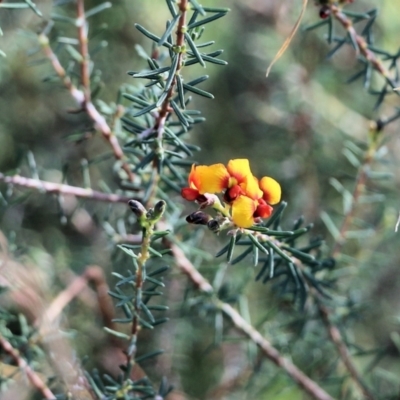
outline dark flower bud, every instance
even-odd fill
[[[211,231],[215,233],[219,233],[221,227],[220,223],[216,220],[214,219],[210,219],[212,220],[208,221],[207,226]]]
[[[202,211],[197,211],[191,214],[186,217],[186,221],[189,223],[201,225],[207,225],[208,221],[210,221],[211,217],[211,216],[207,214]]]
[[[325,19],[329,17],[331,13],[329,6],[323,6],[320,8],[319,15],[321,19]]]
[[[135,200],[129,200],[128,204],[130,207],[133,213],[139,218],[143,217],[146,213],[147,211],[145,208],[139,201]]]
[[[154,207],[154,217],[158,219],[164,214],[166,207],[166,202],[163,200],[161,200],[157,202]]]

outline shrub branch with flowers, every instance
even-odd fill
[[[226,167],[222,164],[216,164],[209,166],[193,166],[189,176],[189,187],[182,189],[181,193],[182,197],[189,201],[195,201],[199,203],[201,210],[211,206],[224,219],[218,218],[204,221],[204,225],[208,223],[222,227],[231,223],[240,228],[249,228],[261,219],[270,217],[272,210],[271,206],[279,203],[281,195],[280,184],[270,177],[264,177],[259,181],[251,172],[248,160],[242,159],[230,160]],[[223,205],[218,197],[213,196],[217,193],[223,193]],[[194,217],[190,216],[186,219],[191,222]],[[228,219],[226,224],[223,220]]]
[[[388,208],[384,208],[378,180],[387,178],[388,132],[400,116],[387,97],[399,98],[399,53],[382,50],[374,44],[373,29],[378,17],[375,9],[366,11],[364,2],[321,0],[311,5],[313,23],[304,28],[306,32],[327,28],[328,49],[307,45],[309,39],[319,43],[319,37],[305,32],[299,41],[302,54],[333,56],[346,47],[360,69],[349,81],[362,79],[369,93],[377,99],[368,129],[364,123],[361,138],[337,139],[339,130],[354,131],[332,117],[334,138],[324,133],[332,145],[306,137],[319,104],[304,112],[311,86],[315,96],[318,78],[291,80],[299,71],[308,77],[312,69],[292,47],[273,58],[274,70],[290,55],[298,70],[276,74],[277,87],[270,79],[268,90],[257,83],[258,91],[272,93],[262,117],[298,136],[291,158],[287,139],[270,138],[270,148],[264,150],[267,136],[258,138],[246,115],[246,139],[263,149],[260,154],[253,145],[249,159],[226,143],[203,157],[229,163],[197,164],[193,132],[201,131],[202,113],[191,106],[200,98],[215,99],[207,89],[209,75],[198,74],[207,66],[212,76],[226,76],[217,69],[228,64],[207,33],[217,36],[230,10],[216,1],[174,0],[99,2],[88,0],[48,0],[37,6],[32,0],[0,2],[0,19],[6,10],[23,16],[12,21],[30,25],[33,11],[37,19],[28,43],[21,41],[47,85],[40,83],[40,107],[17,96],[18,74],[25,75],[11,41],[4,48],[15,64],[0,64],[12,90],[5,91],[12,101],[2,101],[5,132],[15,132],[16,139],[4,139],[5,153],[16,156],[4,163],[0,149],[0,205],[2,229],[0,236],[0,390],[5,399],[99,399],[103,400],[254,399],[397,399],[399,338],[398,328],[386,332],[381,310],[372,318],[366,310],[373,301],[374,291],[357,288],[364,276],[383,278],[363,270],[363,265],[387,264],[387,252],[396,260]],[[247,73],[241,78],[227,81],[232,92],[253,75],[246,70],[257,64],[249,55],[257,45],[257,35],[247,30],[261,20],[264,33],[266,14],[276,22],[281,2],[266,2],[266,11],[255,1],[230,3],[243,31],[243,38],[231,34],[221,38],[236,50],[245,39],[240,66]],[[113,102],[102,88],[111,75],[125,80]],[[248,114],[253,117],[261,102],[246,83]],[[336,96],[320,89],[325,96],[323,117],[339,104]],[[226,94],[218,94],[223,122],[228,119],[225,103],[238,104]],[[290,97],[280,113],[273,101],[294,90],[304,91]],[[292,220],[313,198],[316,213]],[[34,145],[30,125],[50,135]],[[344,162],[334,150],[344,147],[343,155],[353,169],[342,171]],[[106,48],[105,31],[109,33],[111,53],[101,59]],[[1,19],[6,39],[16,33]],[[249,163],[255,171],[268,171],[272,176],[255,177]],[[375,297],[390,290],[387,278]],[[68,125],[68,137],[55,138],[55,131],[64,132]],[[325,185],[327,179],[339,195],[335,197]],[[144,18],[133,33],[132,19]],[[294,39],[297,23],[282,48]],[[357,96],[364,110],[373,108],[362,103],[367,96]],[[304,195],[301,205],[288,207],[287,198],[294,204]],[[253,74],[264,80],[264,66]],[[368,327],[367,317],[381,321]],[[44,147],[51,137],[57,145]],[[185,201],[198,203],[197,211]],[[27,128],[31,135],[17,136]],[[388,280],[397,291],[392,274]]]

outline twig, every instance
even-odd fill
[[[300,370],[289,360],[282,356],[277,349],[272,346],[270,342],[266,339],[235,310],[232,306],[217,299],[213,299],[215,304],[233,324],[237,330],[243,333],[258,346],[266,357],[272,361],[279,367],[283,369],[301,388],[315,399],[320,400],[332,400],[332,397],[327,393],[314,381],[307,376]],[[196,270],[194,266],[177,245],[171,242],[165,241],[170,248],[175,259],[177,267],[192,281],[199,290],[209,294],[213,294],[213,289],[210,283]]]
[[[370,142],[369,148],[366,152],[362,165],[360,166],[354,188],[352,194],[351,204],[345,216],[339,231],[338,235],[335,239],[335,243],[332,252],[332,257],[337,257],[341,250],[341,249],[345,242],[345,235],[350,226],[360,197],[363,193],[368,176],[368,171],[372,162],[377,149],[379,131],[377,126],[373,126],[370,131],[370,135],[373,137]]]
[[[141,246],[141,250],[139,254],[135,268],[136,275],[134,283],[135,289],[135,297],[133,301],[133,314],[129,347],[126,353],[127,362],[126,363],[125,379],[129,378],[133,366],[134,366],[137,349],[137,341],[139,332],[141,328],[140,318],[140,314],[142,310],[142,294],[144,281],[146,274],[145,269],[147,260],[151,257],[149,251],[153,231],[154,223],[149,226],[142,225],[143,229],[143,236]]]
[[[0,334],[0,344],[3,349],[10,355],[21,369],[25,372],[27,377],[32,385],[38,390],[39,390],[46,399],[53,399],[57,398],[42,380],[36,373],[20,355],[18,351],[2,336]]]
[[[342,361],[349,372],[354,381],[357,385],[363,394],[367,399],[374,400],[375,398],[368,388],[364,383],[360,375],[354,365],[350,355],[347,347],[343,340],[342,336],[339,330],[332,322],[330,318],[330,311],[320,302],[318,302],[318,306],[320,313],[322,319],[328,331],[330,337],[332,341],[336,347]]]
[[[97,201],[101,201],[111,203],[127,203],[132,197],[114,194],[110,194],[89,189],[62,184],[55,183],[23,177],[18,175],[11,176],[7,176],[1,173],[0,174],[0,182],[4,182],[10,184],[23,187],[34,189],[48,193],[53,193],[57,194],[70,195]]]
[[[352,39],[358,46],[358,50],[378,73],[382,75],[385,79],[388,84],[394,89],[399,85],[391,76],[390,72],[385,67],[380,59],[376,56],[374,52],[368,48],[368,44],[362,36],[358,35],[353,25],[351,20],[344,14],[338,6],[334,5],[329,5],[330,9],[333,16],[344,28]]]
[[[75,277],[66,289],[60,292],[43,314],[45,324],[51,324],[60,314],[67,305],[75,298],[80,295],[83,290],[87,288],[89,282],[93,282],[94,285],[98,303],[103,320],[105,326],[111,329],[114,329],[114,324],[112,321],[114,317],[114,308],[110,298],[108,295],[108,286],[102,269],[98,266],[93,265],[87,267],[83,275]]]
[[[85,92],[78,89],[73,83],[50,46],[48,37],[43,32],[39,36],[39,41],[45,54],[49,59],[55,71],[66,87],[71,95],[81,108],[85,110],[94,123],[96,129],[98,129],[109,143],[116,159],[122,162],[121,166],[127,174],[130,181],[133,181],[134,176],[128,163],[124,161],[125,156],[114,133],[112,131],[106,120],[99,112],[90,100],[90,96],[85,93],[89,90],[85,88]],[[82,69],[85,69],[85,74],[87,70],[87,63],[83,63]]]
[[[77,16],[78,38],[80,50],[81,58],[80,62],[81,64],[81,81],[83,89],[84,95],[84,106],[91,102],[90,76],[90,57],[88,49],[87,24],[85,16],[84,0],[76,0],[77,8]]]
[[[179,51],[176,72],[166,97],[162,104],[154,124],[153,128],[148,130],[148,133],[157,132],[158,143],[162,143],[162,140],[166,121],[171,112],[171,101],[174,96],[175,89],[177,82],[176,76],[180,74],[184,64],[184,51]],[[189,0],[181,0],[179,3],[179,10],[181,14],[177,24],[176,37],[176,48],[184,48],[185,41],[186,21],[187,12],[189,8]],[[159,176],[157,164],[155,160],[152,186],[146,206],[150,205],[156,192],[158,181],[159,183]]]

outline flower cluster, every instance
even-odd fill
[[[231,219],[236,226],[243,228],[249,228],[260,218],[266,218],[270,216],[272,212],[272,205],[276,204],[280,201],[281,195],[281,189],[279,183],[272,178],[268,177],[263,177],[260,181],[252,174],[248,159],[236,159],[229,161],[226,167],[222,164],[215,164],[208,166],[197,166],[193,165],[189,177],[189,187],[183,188],[181,192],[182,197],[190,201],[197,201],[202,207],[211,205],[220,212],[224,210],[223,214]],[[226,207],[221,207],[219,199],[215,197],[210,201],[210,195],[214,195],[218,193],[223,193],[223,197]]]

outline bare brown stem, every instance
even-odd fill
[[[121,167],[126,173],[130,181],[133,181],[134,176],[129,165],[125,160],[125,157],[122,149],[115,135],[112,131],[106,120],[99,112],[90,100],[90,95],[86,94],[90,91],[90,82],[83,81],[84,91],[79,90],[73,83],[50,46],[48,37],[43,33],[39,35],[39,41],[45,54],[49,59],[55,71],[80,108],[84,109],[93,122],[96,129],[101,132],[103,136],[108,142],[112,149],[115,158],[121,162]],[[84,68],[84,73],[88,74],[88,60],[84,63],[82,63],[82,71]]]
[[[387,83],[394,89],[400,84],[393,79],[388,69],[384,65],[382,61],[376,55],[373,51],[368,48],[368,44],[362,36],[358,35],[353,25],[351,20],[341,11],[340,7],[334,5],[330,5],[330,9],[333,16],[343,27],[347,31],[349,35],[352,39],[358,46],[358,50],[378,73],[383,76]]]
[[[91,101],[90,76],[90,57],[88,49],[87,24],[85,16],[84,0],[77,0],[77,16],[78,38],[80,50],[81,58],[81,81],[84,93],[85,105]]]
[[[150,132],[157,132],[158,141],[161,143],[163,137],[166,121],[171,112],[171,101],[174,95],[177,80],[176,76],[179,75],[184,63],[184,52],[180,51],[178,55],[177,70],[176,68],[175,76],[168,91],[167,95],[161,106],[160,110],[154,124],[154,128]],[[185,35],[187,12],[189,8],[189,0],[181,0],[178,5],[180,13],[180,17],[178,21],[176,33],[176,47],[183,49],[185,42]],[[155,161],[152,187],[149,198],[146,205],[151,205],[156,192],[157,185],[159,181],[159,175],[157,166]]]
[[[8,184],[29,188],[48,193],[67,195],[98,201],[108,202],[109,203],[126,203],[133,197],[129,197],[115,194],[110,194],[89,189],[62,184],[55,183],[23,177],[18,175],[11,176],[7,176],[1,173],[0,174],[0,182],[4,182]]]
[[[368,170],[372,162],[376,149],[375,144],[372,144],[367,152],[363,162],[359,169],[357,177],[354,188],[352,194],[352,199],[351,204],[349,209],[345,215],[341,226],[339,231],[339,235],[335,239],[335,243],[332,252],[332,257],[336,258],[339,254],[345,242],[346,234],[351,225],[357,206],[360,196],[363,194],[366,183],[368,176]]]
[[[314,381],[307,376],[300,370],[289,360],[282,356],[276,348],[251,325],[230,305],[214,298],[214,303],[233,324],[238,331],[244,334],[259,347],[265,356],[288,374],[293,381],[297,383],[300,387],[314,399],[321,400],[332,400],[332,397],[327,393]],[[170,248],[175,259],[176,265],[194,284],[200,291],[213,295],[213,287],[196,269],[177,244],[166,241],[165,242]]]
[[[43,314],[45,318],[45,323],[50,324],[60,315],[65,307],[74,299],[81,294],[83,290],[87,288],[89,282],[94,283],[98,303],[103,320],[105,326],[111,329],[114,329],[114,324],[112,321],[114,317],[114,308],[108,293],[108,286],[102,269],[99,266],[93,265],[87,267],[83,275],[75,277],[66,289],[60,292]]]
[[[318,306],[320,313],[322,319],[328,331],[330,337],[332,341],[336,347],[342,361],[345,366],[351,375],[353,380],[361,391],[365,398],[370,400],[374,400],[375,398],[368,388],[364,383],[360,375],[355,367],[350,354],[346,345],[343,340],[342,336],[339,330],[332,322],[330,318],[330,311],[323,304],[319,302]]]
[[[0,344],[4,351],[8,353],[14,360],[17,364],[20,369],[24,371],[29,381],[37,390],[41,392],[44,398],[49,399],[55,399],[56,397],[48,387],[37,374],[20,355],[20,354],[4,337],[0,335]]]

